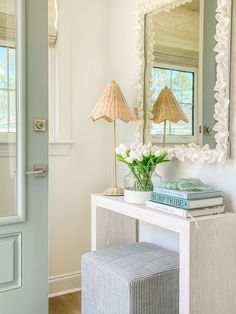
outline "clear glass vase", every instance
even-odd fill
[[[149,200],[154,187],[158,187],[162,180],[160,176],[155,172],[156,166],[157,165],[148,167],[142,166],[130,166],[130,171],[128,175],[124,177],[125,200],[126,202],[138,204],[145,204],[147,200]]]

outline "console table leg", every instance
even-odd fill
[[[99,207],[95,204],[92,204],[92,209],[91,213],[92,215],[91,219],[92,223],[92,235],[91,244],[92,250],[107,248],[112,246],[129,244],[133,243],[137,241],[136,230],[136,220],[132,218],[112,212],[106,209]]]
[[[199,231],[192,223],[190,231],[190,256],[189,260],[190,268],[190,314],[207,314],[211,313],[218,314],[236,314],[236,227],[236,219],[234,215],[218,215],[215,219],[199,221]]]

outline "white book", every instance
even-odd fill
[[[169,189],[155,187],[154,190],[155,193],[161,194],[174,197],[190,200],[193,199],[199,199],[212,198],[222,196],[222,191],[217,190],[201,191],[184,191]]]
[[[225,212],[225,209],[223,205],[219,206],[209,207],[200,209],[188,210],[170,206],[153,202],[151,201],[147,201],[146,204],[147,207],[150,208],[154,209],[179,216],[186,218],[197,217],[223,213]]]

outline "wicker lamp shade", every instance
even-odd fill
[[[114,81],[107,85],[104,92],[101,97],[96,106],[89,117],[94,121],[100,119],[104,119],[110,122],[114,121],[119,119],[127,123],[135,120],[134,114],[129,107],[125,98],[118,84]]]
[[[152,114],[153,112],[153,122],[155,123],[159,123],[164,122],[163,143],[164,148],[166,144],[166,120],[176,123],[182,120],[187,123],[189,123],[189,119],[188,118],[177,101],[174,95],[171,90],[167,87],[164,87],[161,91],[157,99],[154,104]]]
[[[117,186],[117,172],[115,151],[116,145],[116,120],[121,120],[127,123],[131,121],[135,121],[135,116],[129,107],[125,98],[118,84],[113,80],[105,89],[105,90],[97,104],[89,117],[94,121],[101,119],[104,119],[109,122],[113,122],[113,186],[104,191],[104,195],[109,196],[120,196],[124,195],[124,189]]]
[[[163,88],[154,104],[153,109],[153,122],[158,123],[160,123],[166,120],[176,123],[182,120],[187,123],[190,122],[188,118],[177,101],[174,95],[171,90],[167,87],[166,87],[164,88]]]

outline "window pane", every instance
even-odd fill
[[[153,68],[153,102],[156,100],[161,91],[165,86],[170,87],[171,83],[171,70],[167,69],[157,68]]]
[[[180,71],[172,71],[172,90],[178,102],[181,103],[183,100],[183,87],[184,89],[183,83],[182,76]]]
[[[192,104],[193,102],[193,90],[190,90],[183,92],[183,103]]]
[[[176,98],[176,99],[180,105],[183,101],[183,93],[182,89],[172,89],[172,91],[174,95]]]
[[[0,132],[8,132],[8,95],[7,91],[0,90]]]
[[[0,132],[16,132],[16,98],[15,94],[16,86],[16,69],[15,50],[14,48],[0,47],[0,88],[1,92],[0,99]]]
[[[0,47],[0,88],[7,88],[7,78],[8,74],[7,63],[7,48],[3,47]]]
[[[9,112],[10,116],[9,127],[9,131],[12,132],[16,132],[16,92],[14,91],[10,91],[9,96]]]
[[[15,90],[16,86],[15,88],[16,82],[15,80],[16,76],[16,66],[15,53],[15,49],[11,48],[9,50],[9,87],[10,89],[14,89]]]

